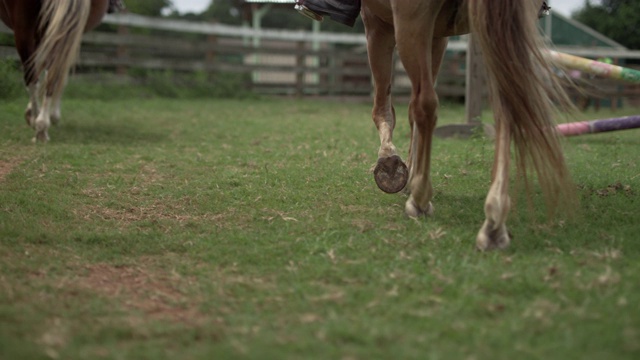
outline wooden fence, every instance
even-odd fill
[[[317,33],[305,31],[257,30],[247,27],[146,17],[133,14],[106,15],[104,22],[111,29],[100,28],[85,35],[78,69],[79,73],[96,70],[125,76],[132,69],[157,70],[168,70],[176,72],[236,73],[246,75],[248,89],[263,93],[299,95],[311,94],[341,96],[363,95],[368,97],[372,91],[372,83],[366,51],[366,40],[363,34]],[[463,41],[452,41],[449,45],[448,61],[440,75],[437,89],[441,96],[463,99],[465,94],[464,51],[467,44]],[[395,61],[393,92],[397,95],[409,94],[410,85],[400,61]],[[17,57],[15,50],[11,45],[0,45],[0,57]],[[0,33],[10,33],[7,28],[0,25]]]
[[[247,87],[256,92],[302,96],[309,94],[341,96],[363,95],[368,97],[372,92],[371,78],[366,52],[366,40],[363,34],[317,33],[305,31],[263,30],[220,24],[145,17],[133,14],[106,15],[102,28],[84,35],[78,72],[95,71],[113,73],[123,76],[137,69],[180,72],[235,73],[245,75]],[[445,62],[438,78],[437,90],[441,97],[465,99],[465,61],[466,41],[450,41]],[[392,92],[397,95],[409,94],[410,84],[399,61],[396,62]],[[630,97],[640,98],[640,89],[621,85],[607,86],[606,97]],[[0,44],[0,57],[16,58],[17,54],[11,44]],[[595,89],[605,89],[597,84],[598,80],[591,80]],[[0,33],[11,33],[6,27],[0,25]]]

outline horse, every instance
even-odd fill
[[[476,237],[476,246],[480,251],[506,248],[512,239],[506,224],[511,205],[509,190],[511,146],[513,140],[517,178],[523,179],[528,193],[530,188],[529,173],[534,170],[551,214],[558,210],[558,205],[569,204],[575,196],[558,136],[552,120],[554,105],[571,105],[558,80],[552,76],[552,67],[543,50],[544,45],[537,24],[540,13],[549,10],[541,0],[362,0],[361,14],[365,27],[368,55],[374,86],[372,117],[379,134],[380,144],[374,175],[377,184],[383,191],[391,193],[404,189],[409,195],[405,205],[405,213],[412,218],[433,214],[431,166],[432,137],[437,120],[438,97],[435,90],[436,79],[450,36],[471,33],[481,48],[489,82],[495,125],[495,152],[490,186],[484,205],[485,220]],[[396,120],[394,107],[391,101],[392,59],[396,49],[412,85],[408,114],[411,134],[407,165],[402,160],[392,140]]]
[[[0,0],[0,19],[14,32],[15,44],[23,67],[25,84],[29,94],[29,100],[25,113],[26,123],[36,131],[34,141],[45,142],[49,140],[48,131],[51,123],[57,124],[60,119],[60,103],[62,94],[70,69],[75,63],[79,54],[81,40],[83,33],[94,28],[99,24],[109,8],[109,0]],[[44,89],[40,89],[39,81],[42,75],[44,79]],[[41,94],[44,98],[39,102]]]

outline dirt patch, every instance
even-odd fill
[[[7,175],[11,173],[15,167],[16,167],[23,162],[22,158],[17,157],[15,158],[11,158],[6,160],[4,159],[0,159],[0,182],[3,182]]]
[[[170,320],[193,324],[201,321],[204,317],[198,310],[199,299],[186,295],[185,287],[191,286],[192,281],[181,276],[176,273],[165,273],[136,266],[117,266],[101,263],[82,266],[86,274],[80,275],[76,283],[81,289],[89,290],[106,297],[120,300],[122,305],[142,312],[153,319]]]
[[[251,223],[251,218],[249,214],[243,214],[239,212],[234,208],[230,208],[220,213],[194,213],[193,208],[188,206],[189,199],[182,199],[171,202],[165,199],[163,200],[157,200],[152,203],[141,205],[142,201],[128,206],[112,207],[96,204],[88,205],[74,209],[73,212],[77,217],[87,221],[103,220],[106,221],[115,221],[123,228],[139,222],[151,222],[156,224],[160,221],[169,221],[176,223],[180,226],[184,226],[191,223],[204,223],[222,229],[236,228],[241,227],[245,224]]]
[[[185,209],[174,207],[156,200],[155,203],[144,206],[132,206],[125,208],[115,209],[98,205],[91,205],[87,206],[80,211],[76,211],[76,215],[81,215],[84,219],[99,218],[106,220],[115,220],[119,222],[128,223],[144,221],[173,220],[182,223],[190,221],[200,222],[205,221],[216,223],[221,222],[232,215],[233,209],[226,212],[227,213],[213,214],[209,213],[196,215],[186,213]]]

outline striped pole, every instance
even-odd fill
[[[636,116],[631,116],[616,118],[577,122],[561,124],[557,125],[557,129],[563,136],[574,136],[592,133],[596,133],[631,129],[640,127],[640,115],[634,115]]]
[[[554,60],[565,67],[583,71],[590,74],[601,76],[608,78],[620,80],[635,83],[640,83],[640,71],[600,62],[576,56],[549,50],[549,53]]]

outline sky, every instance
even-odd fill
[[[172,0],[177,10],[182,13],[188,12],[199,13],[205,10],[212,0]],[[581,8],[584,4],[585,0],[547,0],[548,4],[556,11],[566,16],[570,16],[573,11]],[[597,1],[591,0],[595,3]]]

